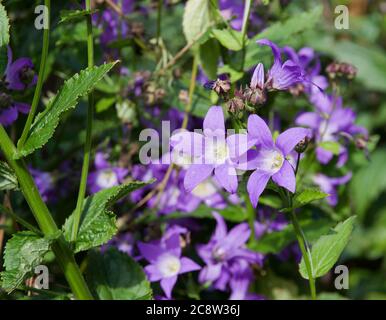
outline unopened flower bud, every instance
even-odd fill
[[[179,100],[184,104],[188,104],[189,102],[189,95],[187,90],[180,90],[179,95]]]
[[[227,109],[230,113],[236,113],[244,109],[244,103],[243,99],[239,96],[235,95],[235,97],[234,97],[228,101],[226,105]]]
[[[224,80],[218,79],[215,81],[210,81],[204,84],[204,86],[207,90],[208,89],[215,91],[219,96],[223,96],[223,97],[227,95],[231,88],[231,85],[229,80]]]
[[[366,150],[367,148],[367,141],[366,139],[362,137],[359,137],[355,139],[355,144],[358,149],[362,150]]]
[[[308,146],[310,139],[307,135],[306,137],[299,142],[295,147],[295,151],[298,153],[304,153]]]
[[[350,80],[352,79],[356,76],[357,70],[354,66],[348,63],[342,63],[334,62],[327,66],[326,71],[328,75],[331,79],[335,79],[337,77],[345,77],[345,78]]]
[[[243,96],[246,101],[253,105],[257,105],[264,104],[266,100],[266,96],[265,91],[258,88],[256,88],[254,89],[249,87],[244,90]]]

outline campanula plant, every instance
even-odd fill
[[[36,8],[21,1],[2,1],[0,8],[0,299],[129,300],[232,300],[385,298],[384,278],[385,172],[385,28],[378,20],[379,13],[370,2],[356,8],[348,29],[333,27],[334,1],[328,7],[324,2],[225,0],[149,1],[116,0],[106,1],[42,1],[36,2]],[[349,268],[349,274],[336,275],[345,267]]]

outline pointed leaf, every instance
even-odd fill
[[[321,236],[312,247],[310,255],[311,255],[311,265],[313,277],[316,278],[321,277],[327,273],[334,265],[336,263],[347,244],[354,226],[355,215],[340,223],[334,228],[330,234]],[[303,257],[299,266],[299,270],[303,278],[308,279],[308,275],[304,261]]]
[[[0,2],[0,47],[6,46],[9,42],[9,20],[4,6]]]
[[[29,132],[28,137],[23,147],[17,151],[14,157],[18,159],[27,155],[46,144],[53,134],[60,120],[61,115],[66,111],[76,106],[80,97],[90,92],[95,86],[97,82],[101,80],[106,73],[110,71],[117,62],[105,64],[97,67],[88,68],[75,75],[66,81],[55,97],[51,99],[46,109],[37,116]]]
[[[211,17],[210,0],[189,0],[186,4],[183,19],[183,31],[188,43],[194,42],[200,34],[204,33],[208,29],[210,25]]]
[[[18,188],[18,181],[16,176],[13,171],[8,165],[6,162],[0,161],[0,190],[17,190]]]
[[[116,215],[108,209],[120,199],[129,193],[146,185],[146,182],[133,181],[126,184],[102,190],[97,193],[86,198],[83,204],[81,221],[75,246],[75,252],[83,251],[103,244],[109,241],[114,236],[117,231],[116,222]],[[71,233],[73,225],[74,212],[66,221],[63,227],[63,231],[67,240],[70,241],[71,237]]]

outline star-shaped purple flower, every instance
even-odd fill
[[[213,211],[213,215],[217,223],[215,231],[208,244],[197,246],[197,252],[207,265],[201,270],[199,277],[200,282],[203,283],[209,282],[214,283],[214,287],[220,290],[225,290],[226,285],[232,278],[234,262],[238,264],[237,260],[242,260],[248,263],[256,263],[261,265],[264,257],[259,253],[251,251],[245,247],[251,233],[247,223],[242,223],[235,226],[228,232],[226,224],[223,218],[217,213]]]
[[[180,157],[191,157],[192,163],[187,170],[184,180],[184,187],[189,193],[199,184],[208,178],[213,172],[219,184],[231,193],[236,192],[238,184],[236,169],[242,166],[242,156],[246,154],[249,148],[252,147],[253,143],[246,134],[234,134],[226,137],[223,111],[220,106],[213,106],[208,110],[203,123],[203,134],[184,131],[171,136],[170,143],[173,148],[173,152],[179,153]]]
[[[252,205],[256,207],[259,197],[264,190],[270,178],[276,183],[294,193],[296,186],[296,180],[294,170],[290,163],[286,158],[300,141],[310,133],[306,128],[292,128],[285,131],[279,135],[274,142],[270,131],[263,119],[256,115],[250,115],[248,121],[248,134],[251,135],[251,139],[257,141],[255,149],[249,151],[248,160],[248,169],[256,170],[251,175],[247,184],[247,188]]]
[[[159,245],[143,243],[142,242],[138,243],[138,247],[141,254],[150,264],[144,268],[150,282],[155,282],[160,281],[160,284],[167,298],[171,298],[171,292],[177,280],[178,275],[181,274],[194,271],[201,269],[201,267],[189,258],[181,257],[181,250],[179,234],[175,233],[163,242],[163,245],[159,244]]]

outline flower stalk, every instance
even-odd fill
[[[48,54],[49,44],[50,19],[50,14],[51,0],[45,0],[44,3],[47,9],[47,15],[48,13],[47,22],[47,28],[44,29],[43,34],[43,40],[41,58],[39,70],[38,79],[34,94],[30,112],[29,113],[21,136],[18,142],[18,149],[22,148],[26,140],[34,118],[37,110],[38,105],[40,100],[42,88],[45,79],[46,63]]]
[[[74,222],[71,235],[71,241],[74,242],[76,241],[78,231],[80,223],[81,216],[83,203],[85,197],[86,191],[89,166],[91,152],[92,136],[92,129],[94,113],[93,98],[93,92],[91,91],[88,96],[87,122],[86,133],[86,139],[84,149],[84,154],[82,167],[81,178],[78,195],[76,207],[74,214]],[[87,15],[87,44],[88,64],[89,69],[94,66],[94,55],[93,38],[92,19],[91,15]],[[86,0],[86,10],[91,10],[91,0]]]

